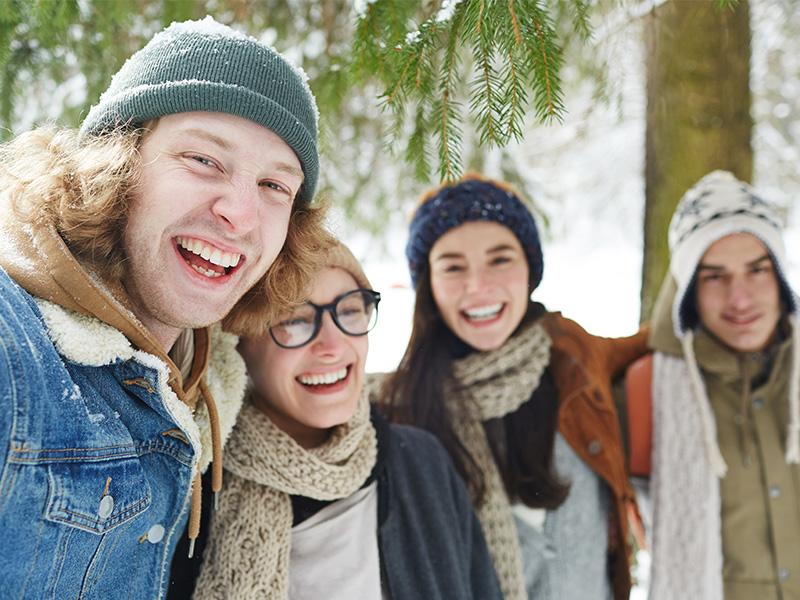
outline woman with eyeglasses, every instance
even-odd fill
[[[193,598],[259,598],[305,600],[393,599],[398,600],[489,600],[502,598],[499,583],[468,493],[438,441],[425,431],[391,424],[369,405],[363,386],[369,332],[375,324],[380,295],[372,289],[358,262],[346,247],[339,245],[328,256],[327,263],[313,283],[307,302],[239,343],[251,379],[248,396],[223,454],[223,484],[218,511],[214,511]]]

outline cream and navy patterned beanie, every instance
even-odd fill
[[[302,202],[313,200],[319,173],[317,142],[318,111],[304,72],[271,47],[219,23],[209,16],[202,20],[174,23],[156,35],[140,50],[131,56],[114,77],[108,89],[90,110],[81,127],[81,134],[99,135],[121,127],[138,126],[149,120],[175,113],[198,111],[222,112],[246,118],[276,133],[292,148],[302,165],[305,179],[299,195]]]
[[[688,364],[691,383],[701,416],[705,443],[711,465],[719,477],[728,470],[717,444],[713,416],[693,350],[693,338],[700,326],[696,308],[695,283],[698,264],[709,247],[723,237],[738,233],[750,234],[762,242],[770,254],[780,289],[781,298],[787,310],[792,329],[792,358],[789,379],[789,422],[787,436],[786,461],[790,463],[800,463],[800,330],[798,318],[798,298],[791,288],[786,277],[784,246],[781,221],[774,207],[755,193],[751,187],[735,178],[730,172],[718,170],[705,176],[684,194],[670,223],[668,241],[671,254],[670,271],[676,283],[677,290],[672,309],[672,317],[675,333],[682,345],[684,357]]]
[[[670,223],[668,239],[671,256],[670,270],[676,282],[677,290],[673,312],[673,319],[676,335],[680,338],[689,330],[699,326],[694,308],[694,283],[697,267],[702,257],[711,245],[723,237],[736,233],[748,233],[761,241],[770,253],[781,290],[781,296],[791,314],[798,316],[798,301],[786,279],[784,243],[782,237],[782,223],[775,208],[755,193],[750,186],[736,179],[730,172],[717,170],[705,176],[684,194]]]

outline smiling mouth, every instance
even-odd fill
[[[310,387],[319,388],[331,385],[338,383],[346,378],[349,371],[348,367],[341,368],[341,370],[329,373],[319,374],[309,374],[297,376],[297,379],[302,385]]]
[[[462,311],[466,318],[471,321],[487,321],[496,318],[504,308],[504,303],[498,303],[496,304],[490,305],[466,309]]]
[[[200,274],[212,279],[231,274],[242,258],[242,254],[225,252],[198,239],[179,236],[175,238],[178,251],[187,264]]]
[[[756,322],[760,317],[760,315],[749,315],[744,317],[740,316],[727,316],[726,318],[729,323],[735,326],[746,326]]]

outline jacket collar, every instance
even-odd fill
[[[184,400],[189,391],[176,393],[172,372],[161,358],[135,348],[122,332],[96,318],[69,309],[47,300],[35,298],[48,331],[49,336],[60,355],[68,361],[92,367],[102,367],[118,361],[134,360],[158,372],[158,391],[166,407],[188,435],[193,446],[201,448],[200,469],[204,469],[211,460],[211,438],[208,410],[205,402],[196,403],[196,407],[190,407]],[[203,373],[207,384],[216,401],[220,424],[220,431],[223,445],[230,433],[243,399],[246,382],[246,369],[243,360],[236,350],[237,337],[221,331],[219,325],[209,329],[197,330],[195,342],[196,347],[194,363],[186,385],[195,390]]]

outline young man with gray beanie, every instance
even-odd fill
[[[221,450],[241,405],[246,377],[234,336],[211,326],[227,316],[227,329],[234,331],[249,320],[249,308],[263,295],[279,311],[296,302],[331,240],[322,226],[323,210],[312,205],[318,174],[316,104],[303,75],[274,49],[208,18],[169,26],[126,62],[77,132],[41,127],[0,147],[0,517],[5,543],[0,575],[2,596],[18,598],[162,598],[177,541],[189,522],[189,538],[197,537],[200,511],[200,474],[212,465],[214,491],[221,487]]]
[[[755,598],[800,598],[800,474],[798,470],[800,419],[800,336],[798,332],[798,299],[787,281],[780,219],[774,208],[729,172],[715,171],[702,178],[680,201],[669,228],[670,272],[656,304],[650,339],[652,349],[652,470],[650,488],[653,504],[651,600],[702,598],[706,600],[748,600]],[[628,405],[641,400],[629,392]]]

